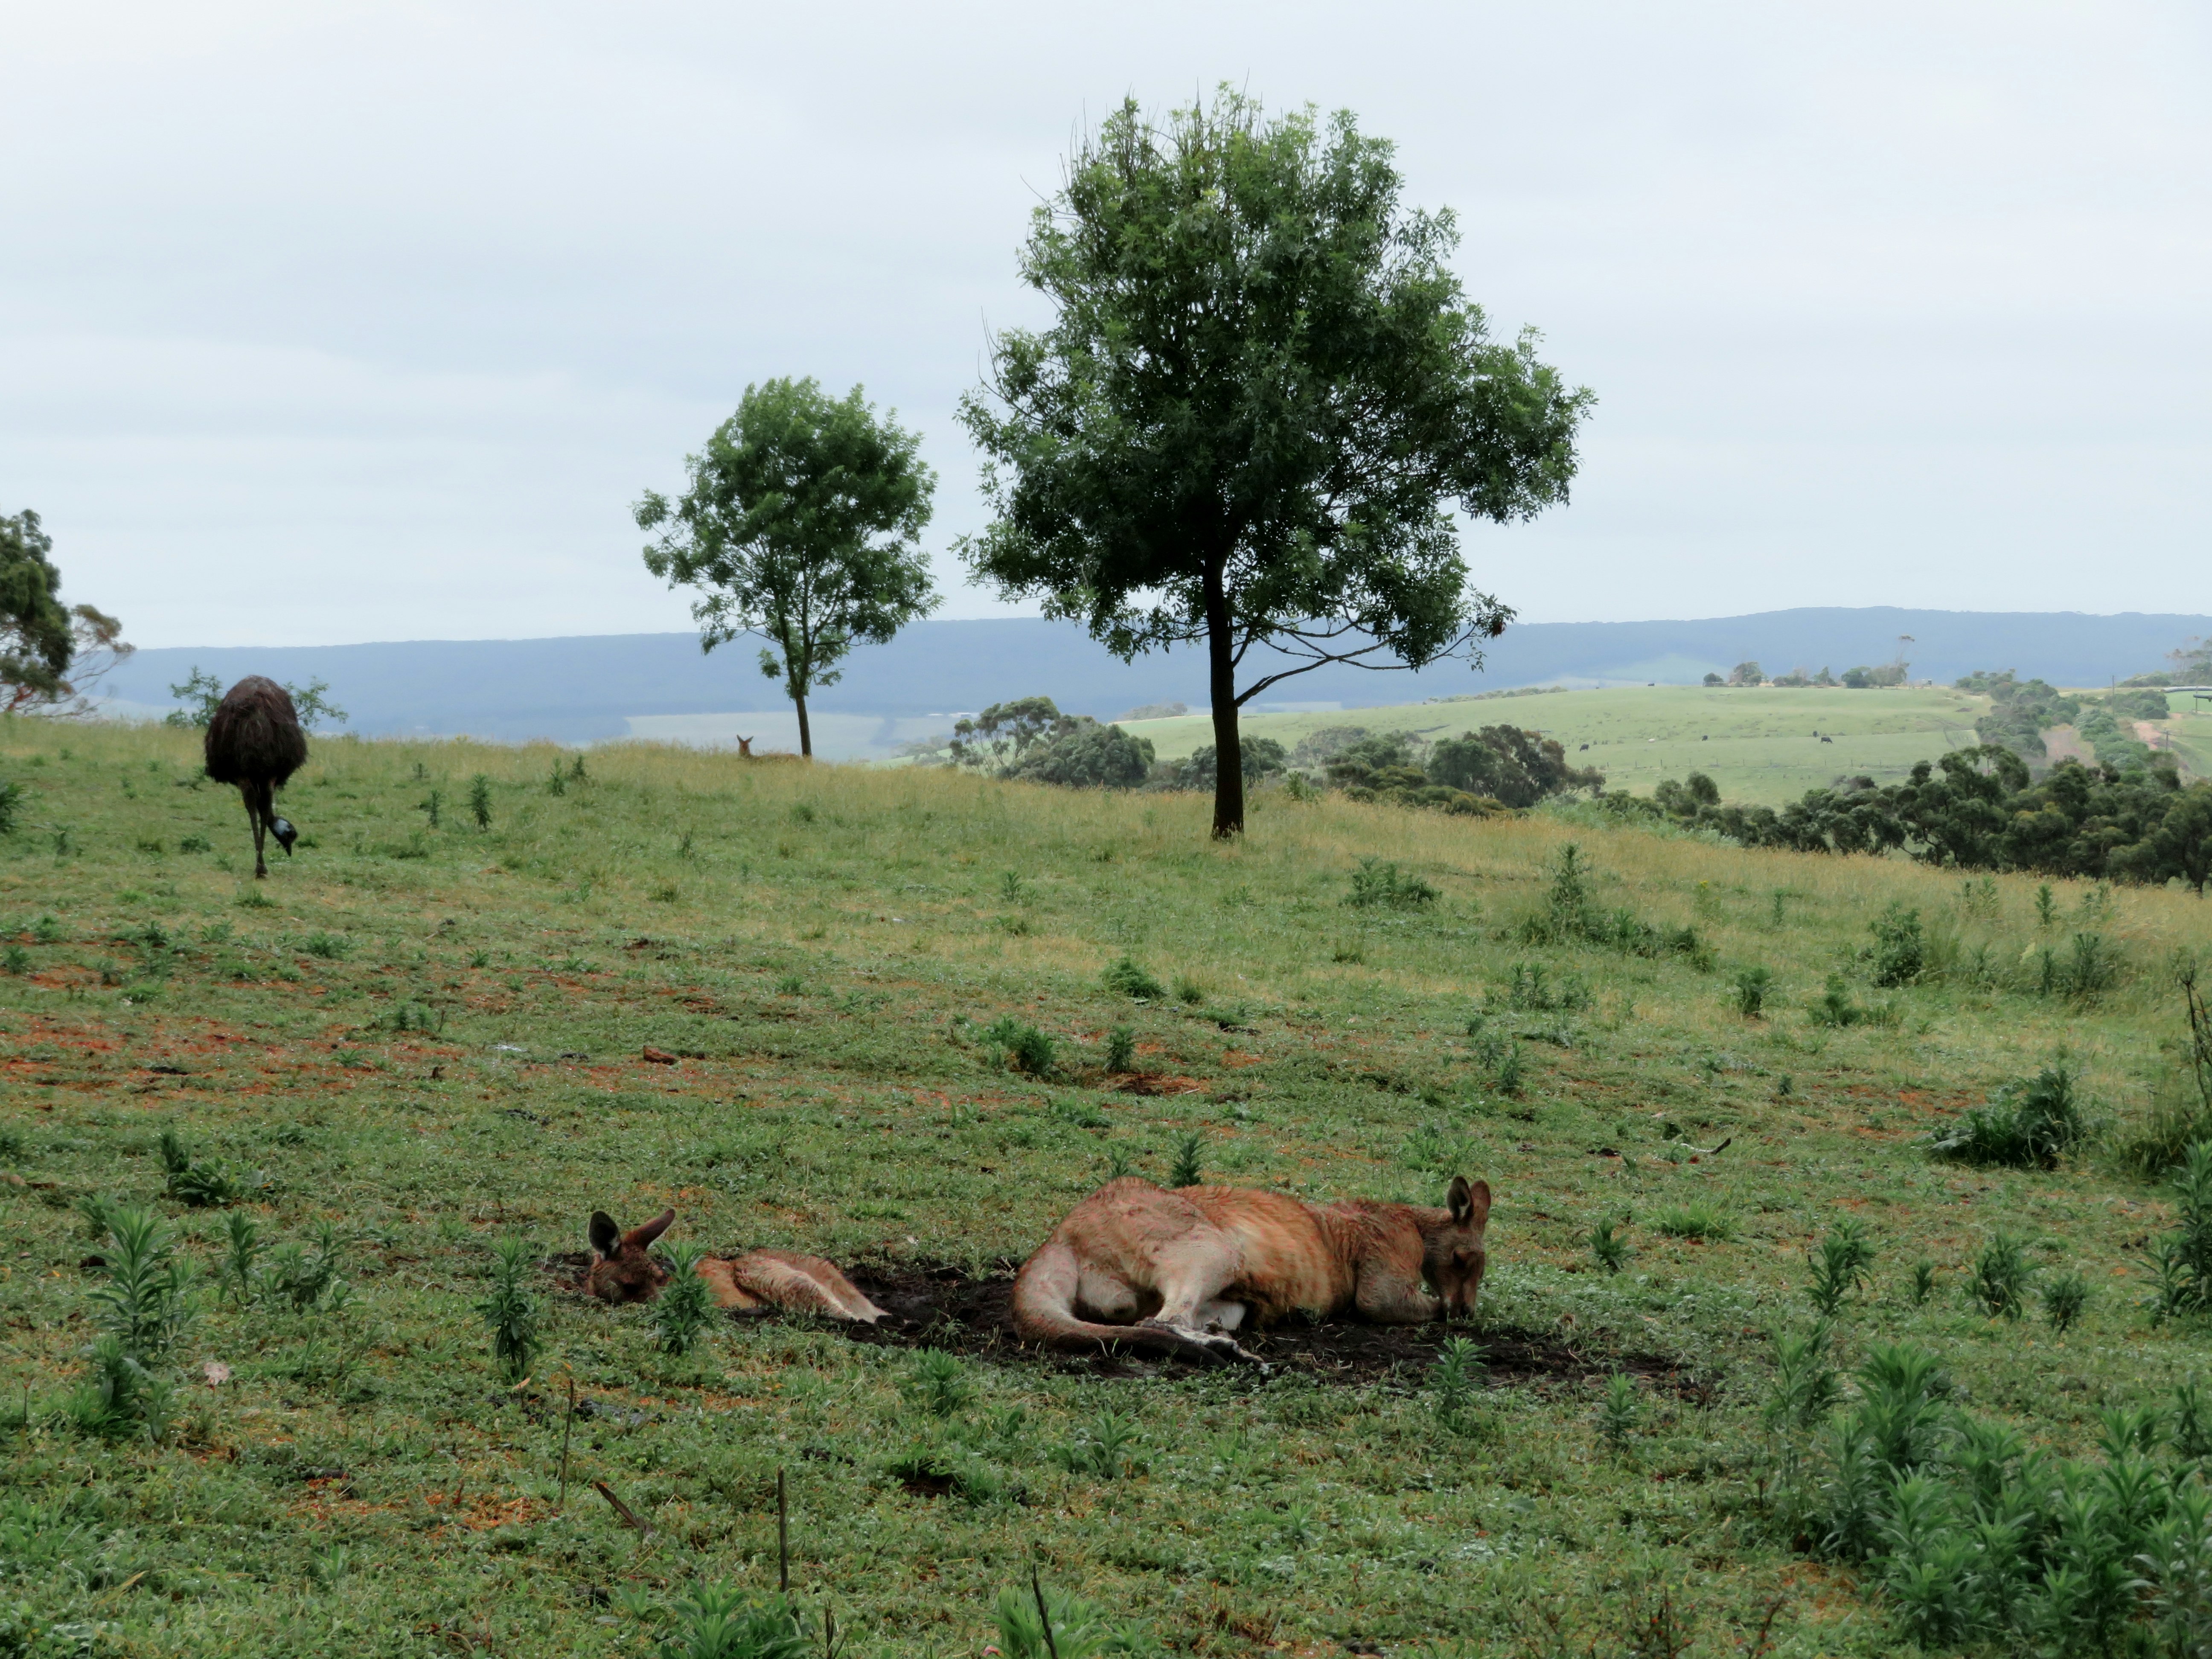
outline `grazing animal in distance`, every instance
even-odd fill
[[[738,736],[737,740],[738,744],[740,757],[750,759],[754,758],[751,749],[751,744],[754,740],[752,737]]]
[[[1261,1328],[1294,1312],[1322,1318],[1351,1311],[1378,1323],[1416,1323],[1473,1312],[1486,1266],[1485,1234],[1492,1199],[1488,1182],[1454,1176],[1443,1208],[1354,1200],[1322,1205],[1261,1189],[1199,1186],[1166,1191],[1137,1176],[1114,1179],[1074,1208],[1019,1271],[1012,1294],[1013,1323],[1024,1339],[1062,1350],[1091,1352],[1115,1346],[1206,1364],[1254,1358],[1232,1335],[1248,1323]]]
[[[240,789],[252,829],[256,854],[255,878],[265,878],[264,836],[272,834],[289,857],[297,836],[293,824],[273,811],[273,795],[307,760],[308,747],[289,693],[275,681],[258,675],[244,678],[228,690],[211,717],[204,742],[206,775],[218,782],[234,784]]]
[[[708,1286],[715,1304],[725,1310],[747,1310],[767,1307],[819,1313],[849,1322],[874,1324],[886,1316],[836,1267],[820,1257],[793,1252],[763,1249],[730,1258],[702,1258],[695,1269]],[[617,1304],[653,1300],[666,1283],[670,1271],[650,1254],[651,1247],[676,1219],[673,1209],[624,1233],[606,1212],[596,1210],[590,1218],[588,1237],[598,1255],[586,1277],[586,1288],[600,1300]]]

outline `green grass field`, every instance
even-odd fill
[[[1249,714],[1242,729],[1291,746],[1316,728],[1346,726],[1415,732],[1432,740],[1489,724],[1522,725],[1560,740],[1576,763],[1601,768],[1610,788],[1648,794],[1659,781],[1700,769],[1714,778],[1727,800],[1778,806],[1844,776],[1868,775],[1881,783],[1900,781],[1917,761],[1976,743],[1974,722],[1990,709],[1989,699],[1938,687],[1881,690],[1666,687],[1481,697],[1312,714]],[[1178,759],[1213,741],[1210,720],[1202,714],[1127,724],[1127,730],[1151,738],[1161,759]],[[2191,712],[2163,723],[2186,768],[2198,776],[2212,771],[2212,712]]]
[[[2117,1139],[2170,1065],[2181,1015],[2164,963],[2212,942],[2212,910],[2182,892],[2060,887],[2040,917],[2033,881],[1763,852],[1534,816],[1485,822],[1261,793],[1242,843],[1212,846],[1198,798],[1072,794],[934,771],[763,764],[641,747],[593,751],[580,781],[555,750],[324,740],[281,804],[307,839],[258,884],[236,793],[202,782],[185,734],[15,721],[0,729],[0,772],[30,792],[1,856],[3,1205],[0,1653],[641,1655],[667,1631],[665,1605],[704,1577],[775,1588],[776,1472],[789,1481],[793,1591],[859,1654],[975,1656],[997,1639],[994,1598],[1038,1574],[1185,1653],[1628,1654],[1662,1601],[1698,1655],[1910,1652],[1872,1576],[1804,1552],[1770,1501],[1784,1447],[1762,1421],[1777,1334],[1805,1328],[1807,1251],[1844,1218],[1864,1224],[1876,1255],[1837,1325],[1844,1362],[1902,1337],[1939,1353],[1961,1401],[2058,1453],[2087,1452],[2101,1407],[2160,1404],[2212,1354],[2198,1326],[2150,1322],[2145,1242],[2171,1223],[2166,1195],[2097,1150],[2049,1174],[1940,1164],[1916,1142],[2067,1045]],[[1191,1135],[1208,1179],[1435,1203],[1455,1170],[1497,1189],[1472,1404],[1441,1397],[1426,1352],[1397,1369],[1112,1376],[998,1347],[927,1377],[915,1352],[797,1321],[734,1322],[681,1358],[659,1351],[648,1309],[609,1310],[546,1285],[545,1346],[519,1385],[495,1367],[483,1304],[496,1240],[578,1252],[592,1206],[632,1222],[672,1204],[679,1237],[720,1248],[800,1244],[856,1268],[994,1271],[1114,1169],[1161,1176]],[[1732,744],[1729,793],[1772,799],[1885,754],[1900,765],[1972,713],[1942,693],[1585,694],[1391,712],[1461,726],[1539,720],[1637,788]],[[165,1437],[102,1440],[70,1419],[110,1268],[80,1203],[146,1204],[177,1224],[198,1275]],[[1706,958],[1519,942],[1573,840],[1601,905],[1695,933]],[[2078,1265],[2092,1291],[2072,1329],[1986,1316],[1965,1294],[1969,1263],[1997,1228],[2021,1234],[2041,1276]],[[327,1245],[349,1295],[219,1297],[226,1228],[240,1214],[304,1267]],[[1925,983],[1876,988],[1864,952],[1893,902],[1918,910],[1929,941]],[[165,1128],[245,1189],[228,1207],[180,1202],[156,1149]],[[2035,963],[2094,934],[2117,977],[2097,995],[2044,994]],[[1346,904],[1362,858],[1392,860],[1441,896],[1407,910]],[[1009,1015],[1053,1039],[1054,1076],[1015,1073],[982,1029]],[[1883,1023],[1824,1026],[1808,1013],[1832,974]],[[1100,982],[1125,954],[1176,990],[1136,1004]],[[1634,1255],[1608,1274],[1585,1241],[1610,1216]],[[1144,1079],[1105,1071],[1108,1034],[1133,1026]],[[1735,977],[1771,970],[1764,1018],[1738,1012]],[[564,1504],[559,1482],[569,1384],[580,1394]],[[1835,723],[1835,764],[1788,747]],[[633,1532],[591,1483],[603,1481],[650,1530]],[[488,829],[465,806],[476,774],[488,779]]]

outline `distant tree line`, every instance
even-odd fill
[[[1322,787],[1355,799],[1480,816],[1532,806],[1547,798],[1577,790],[1602,791],[1602,772],[1571,766],[1559,741],[1522,728],[1495,724],[1431,743],[1419,735],[1349,726],[1321,728],[1289,750],[1273,738],[1247,737],[1239,744],[1243,783],[1249,787],[1279,775],[1300,792]],[[918,764],[953,764],[1004,778],[1069,787],[1214,792],[1218,785],[1218,749],[1208,744],[1182,760],[1158,760],[1152,742],[1087,716],[1062,714],[1048,696],[1005,701],[957,721],[951,736],[906,746]]]
[[[1923,862],[1941,866],[2162,884],[2177,877],[2201,895],[2212,874],[2212,781],[2184,785],[2166,757],[2154,756],[2148,764],[2088,766],[2065,759],[2038,781],[2019,755],[2000,744],[1985,744],[1917,763],[1905,782],[1883,787],[1862,775],[1812,792],[1783,809],[1724,804],[1712,780],[1702,773],[1662,783],[1652,797],[1608,795],[1601,804],[1609,815],[1632,821],[1662,821],[1707,830],[1747,846],[1843,854],[1902,851]]]

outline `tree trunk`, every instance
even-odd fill
[[[1230,609],[1224,587],[1221,565],[1210,562],[1204,578],[1210,665],[1210,690],[1218,778],[1212,837],[1222,840],[1240,836],[1244,830],[1244,789],[1235,683],[1234,646]]]
[[[802,757],[811,758],[811,731],[805,699],[803,695],[795,695],[793,699],[796,709]]]

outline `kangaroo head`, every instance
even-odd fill
[[[1473,1313],[1486,1267],[1485,1231],[1492,1197],[1486,1181],[1469,1182],[1456,1175],[1449,1186],[1445,1210],[1424,1228],[1424,1276],[1443,1304],[1446,1317]]]
[[[586,1289],[601,1299],[616,1304],[651,1300],[658,1295],[668,1275],[665,1268],[650,1255],[650,1246],[672,1224],[676,1214],[672,1208],[651,1221],[624,1233],[605,1212],[594,1211],[589,1221],[589,1239],[600,1258],[592,1263],[586,1279]]]

